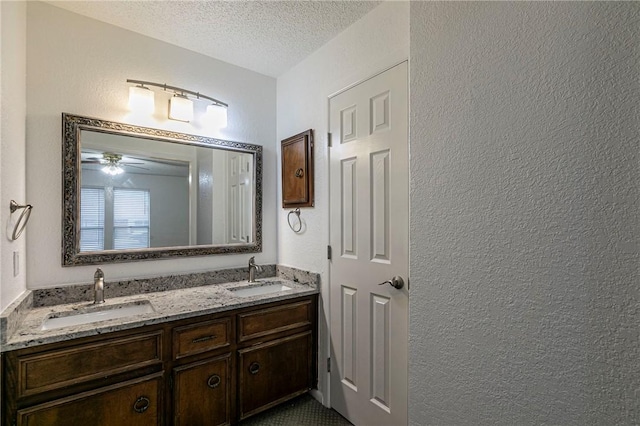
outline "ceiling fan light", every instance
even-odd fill
[[[218,128],[223,128],[227,127],[227,107],[222,105],[212,104],[207,106],[207,113],[206,113],[208,121],[213,125]]]
[[[176,94],[169,101],[169,118],[175,120],[187,122],[191,121],[193,118],[193,102],[185,96]]]
[[[133,86],[129,87],[129,101],[128,105],[130,110],[137,113],[148,114],[150,115],[153,114],[155,108],[154,99],[154,92],[148,88],[141,85],[137,86]]]
[[[124,169],[119,166],[115,164],[109,164],[107,165],[101,169],[101,171],[112,176],[115,176],[124,173]]]

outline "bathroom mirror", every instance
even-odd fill
[[[260,252],[262,245],[262,146],[235,142],[84,117],[64,113],[63,118],[63,207],[62,266],[69,266],[220,254]]]

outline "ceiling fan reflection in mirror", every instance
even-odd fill
[[[125,172],[152,175],[189,177],[190,162],[186,159],[162,158],[153,156],[137,155],[126,153],[121,154],[110,151],[106,151],[91,149],[83,149],[81,154],[82,158],[82,166],[83,170],[99,170],[111,176],[116,176]]]
[[[131,167],[144,170],[148,170],[147,168],[139,166],[140,164],[144,164],[144,162],[130,162],[123,159],[123,155],[109,152],[103,152],[101,158],[93,156],[94,157],[87,157],[82,159],[82,164],[90,164],[103,165],[100,171],[113,176],[124,173],[124,167]]]

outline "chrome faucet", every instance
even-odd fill
[[[255,258],[253,255],[249,260],[248,266],[249,272],[249,278],[248,283],[252,283],[256,282],[255,277],[255,273],[257,272],[261,272],[262,270],[261,266],[255,264]]]
[[[104,296],[104,275],[103,271],[98,267],[94,275],[94,304],[98,304],[105,303]]]

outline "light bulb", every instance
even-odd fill
[[[213,104],[208,106],[207,107],[207,113],[206,111],[207,120],[214,126],[218,128],[223,128],[227,126],[227,107],[220,105]]]
[[[118,175],[124,173],[124,170],[120,167],[114,164],[109,164],[102,168],[101,171],[112,176]]]
[[[169,101],[169,118],[175,120],[187,122],[191,121],[193,118],[193,102],[183,95],[175,94]]]
[[[143,86],[131,86],[129,89],[129,100],[128,104],[129,108],[132,112],[151,115],[154,111],[155,107],[154,102],[154,93],[150,89]]]

